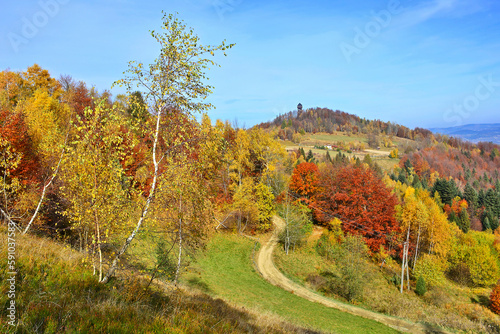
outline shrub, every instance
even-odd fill
[[[494,288],[490,296],[490,307],[493,312],[500,315],[500,284],[497,284]]]
[[[391,277],[390,282],[393,284],[397,287],[399,288],[401,284],[401,277],[397,274],[395,274]]]
[[[464,263],[459,263],[449,268],[451,269],[447,272],[447,274],[450,279],[460,284],[465,286],[472,285],[472,281],[470,271],[468,266]]]
[[[418,278],[415,291],[417,295],[422,296],[426,293],[427,290],[425,280],[423,277],[424,276],[419,276],[419,278]]]
[[[493,242],[495,237],[491,234],[483,233],[469,232],[461,237],[459,241],[453,248],[449,255],[449,259],[452,266],[450,271],[451,277],[453,280],[464,278],[469,275],[471,280],[474,285],[483,286],[488,286],[496,283],[499,277],[499,268],[495,257],[492,253]],[[464,276],[460,275],[455,275],[461,273],[468,274]]]
[[[470,255],[470,260],[468,264],[470,271],[472,280],[474,284],[482,286],[486,286],[494,284],[498,280],[499,272],[498,266],[495,258],[487,245],[482,246],[474,247],[474,251]]]
[[[433,286],[440,286],[445,280],[443,267],[444,269],[443,261],[438,257],[434,255],[424,254],[417,262],[413,273],[415,277],[422,277],[428,285]]]
[[[441,287],[430,287],[430,288],[423,298],[428,304],[433,305],[439,308],[444,308],[448,304],[453,304],[453,300],[447,292]]]
[[[341,244],[334,244],[329,251],[336,264],[338,271],[338,275],[331,275],[326,279],[329,279],[331,290],[349,301],[352,301],[361,298],[365,281],[367,274],[365,262],[367,258],[367,247],[361,236],[347,235]]]

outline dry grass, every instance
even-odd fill
[[[105,285],[98,283],[84,255],[61,243],[39,237],[17,235],[16,264],[17,271],[16,292],[17,326],[13,327],[7,324],[7,311],[5,306],[0,311],[0,332],[7,333],[194,333],[315,333],[283,321],[275,317],[249,311],[203,293],[196,293],[162,284],[156,284],[145,291],[145,279],[132,274],[115,279]],[[8,286],[3,278],[0,287],[0,304],[6,306]],[[6,255],[7,237],[5,228],[0,227],[0,250]],[[7,270],[7,261],[1,260],[0,271],[5,274]]]

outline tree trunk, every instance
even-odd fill
[[[417,240],[415,253],[414,257],[413,266],[413,270],[415,269],[416,263],[418,257],[419,243],[420,236],[421,232],[421,226],[419,225]]]
[[[121,248],[116,255],[106,275],[101,282],[106,284],[113,275],[117,268],[118,262],[129,246],[141,227],[147,215],[149,208],[151,202],[154,196],[159,172],[159,163],[156,157],[156,153],[158,142],[159,133],[160,127],[161,113],[162,111],[160,110],[157,117],[156,128],[154,138],[153,149],[153,153],[154,175],[153,180],[148,197],[147,198],[145,206],[144,206],[140,217],[133,232],[129,236]]]
[[[400,292],[403,293],[404,283],[404,276],[405,266],[407,269],[408,265],[408,257],[409,245],[410,225],[408,228],[407,234],[407,238],[405,243],[404,244],[403,257],[402,264],[401,281],[401,285]],[[409,280],[409,276],[407,274],[408,280]],[[409,284],[409,282],[408,281],[408,286]]]
[[[179,203],[179,247],[178,262],[174,280],[175,284],[177,284],[181,266],[182,250],[182,195],[181,195]]]
[[[36,208],[36,209],[31,218],[23,233],[24,234],[26,234],[37,216],[38,213],[45,196],[47,188],[51,185],[57,174],[62,160],[64,155],[65,151],[66,144],[69,132],[69,130],[68,130],[63,148],[58,163],[54,172],[49,181],[44,185],[41,197]]]
[[[12,224],[13,225],[20,230],[16,223],[13,221],[12,220],[10,216],[1,208],[0,207],[0,211],[9,224]]]
[[[102,280],[102,276],[103,272],[102,267],[103,262],[102,257],[101,243],[100,234],[100,230],[98,222],[96,225],[97,231],[97,248],[99,256],[99,282],[103,281]]]

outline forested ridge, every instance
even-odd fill
[[[152,33],[161,46],[161,54],[157,61],[149,65],[131,61],[122,79],[117,78],[115,85],[125,87],[127,93],[113,97],[109,91],[100,91],[67,75],[56,78],[36,63],[23,71],[3,70],[0,74],[0,206],[3,224],[17,233],[55,239],[79,253],[79,269],[91,274],[96,286],[109,286],[120,279],[120,271],[133,272],[150,283],[128,286],[147,292],[153,279],[179,284],[215,233],[226,231],[260,236],[272,230],[272,217],[278,213],[287,224],[279,239],[287,255],[309,242],[314,226],[321,226],[324,232],[314,242],[314,254],[337,271],[322,268],[316,278],[323,290],[354,304],[363,298],[363,277],[357,274],[367,264],[379,266],[380,275],[387,275],[391,289],[403,295],[424,299],[426,290],[461,289],[487,298],[479,302],[464,301],[441,306],[464,322],[448,320],[440,326],[462,330],[500,331],[500,321],[493,312],[498,312],[500,266],[500,159],[499,146],[491,143],[472,143],[392,123],[365,119],[343,112],[320,108],[295,111],[249,129],[243,129],[222,120],[212,121],[208,115],[211,105],[204,100],[213,90],[205,81],[207,67],[217,65],[211,58],[214,54],[227,52],[234,44],[202,45],[196,35],[174,16],[165,14],[161,31]],[[321,154],[302,144],[303,138],[316,133],[341,134],[345,139],[355,135],[366,141],[367,146],[339,141],[316,148]],[[20,325],[28,326],[32,318],[27,294],[16,315]],[[368,150],[385,152],[391,167],[383,170]],[[36,272],[32,260],[16,269],[20,275]],[[32,312],[45,319],[62,315],[49,315],[43,305]],[[34,293],[27,288],[18,293]],[[429,321],[423,316],[416,321]]]

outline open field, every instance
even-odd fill
[[[280,315],[288,321],[304,326],[328,332],[343,333],[396,333],[396,331],[377,322],[347,314],[304,299],[270,284],[261,277],[252,266],[252,251],[254,247],[254,242],[238,235],[218,235],[211,240],[204,256],[199,259],[195,270],[199,272],[186,275],[187,282],[211,294],[220,296],[234,303],[259,310],[260,312]]]
[[[366,146],[365,150],[348,153],[347,150],[342,150],[342,153],[351,158],[356,156],[362,160],[367,154],[385,171],[392,172],[394,165],[399,164],[399,159],[393,159],[389,158],[389,153],[393,148],[380,147],[379,149],[368,148],[367,139],[366,135],[361,134],[351,135],[350,136],[342,132],[338,132],[334,134],[319,133],[315,134],[307,134],[303,136],[300,143],[293,143],[289,141],[281,141],[287,151],[296,150],[302,147],[306,152],[310,150],[318,158],[324,157],[327,150],[332,158],[338,154],[336,150],[326,149],[318,149],[313,146],[318,146],[337,145],[338,142],[357,144],[363,143]],[[409,140],[398,138],[393,140],[395,145],[396,145],[400,142]]]

